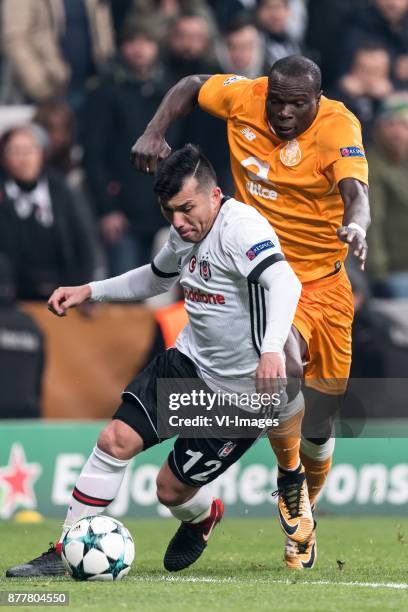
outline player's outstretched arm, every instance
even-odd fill
[[[343,220],[343,226],[337,229],[337,234],[340,240],[349,244],[354,255],[359,258],[361,270],[364,270],[368,247],[365,239],[367,230],[371,222],[368,191],[368,187],[357,179],[351,178],[347,178],[340,181],[339,186],[345,209]]]
[[[103,302],[110,301],[141,301],[168,291],[177,281],[178,273],[161,275],[159,269],[155,272],[152,265],[147,264],[119,276],[100,281],[92,282],[86,285],[75,287],[61,287],[54,291],[48,302],[48,309],[58,316],[65,316],[69,308],[77,306],[87,300]]]
[[[168,128],[178,119],[190,113],[197,104],[198,96],[201,86],[209,79],[211,75],[191,75],[182,79],[167,92],[155,114],[142,135],[131,149],[131,161],[137,170],[150,174],[154,174],[156,170],[158,161],[164,159],[170,155],[171,149],[165,139]]]

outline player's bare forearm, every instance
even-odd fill
[[[339,184],[339,188],[344,205],[344,210],[343,225],[347,226],[351,223],[356,223],[365,230],[366,232],[371,222],[368,192],[368,186],[353,178],[343,179]]]
[[[136,169],[143,172],[153,174],[156,170],[158,161],[166,158],[171,153],[171,149],[165,139],[166,132],[176,120],[190,113],[197,104],[200,88],[208,79],[211,75],[192,75],[182,79],[171,88],[164,97],[159,107],[143,133],[132,148],[131,153],[131,160]]]
[[[343,180],[339,183],[339,187],[344,206],[343,226],[337,229],[338,239],[349,244],[354,255],[359,258],[361,270],[364,270],[365,262],[367,255],[367,244],[365,239],[366,233],[371,221],[368,193],[368,187],[356,179],[348,178]]]
[[[154,116],[146,128],[146,132],[151,131],[158,133],[164,137],[169,127],[176,120],[190,113],[196,105],[198,100],[198,95],[201,87],[210,77],[210,75],[190,75],[180,80],[167,92]]]

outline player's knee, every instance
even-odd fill
[[[167,507],[170,507],[179,505],[185,501],[183,497],[178,494],[174,489],[165,485],[161,485],[157,484],[157,497],[160,503]]]
[[[139,435],[126,424],[119,420],[115,419],[102,431],[98,439],[97,446],[104,452],[118,459],[124,460],[129,459],[141,451],[143,447],[143,443]]]
[[[169,482],[169,480],[159,473],[156,483],[157,489],[157,495],[159,502],[168,507],[176,506],[184,503],[187,499],[185,488],[181,482],[179,484],[175,482]]]

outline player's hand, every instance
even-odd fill
[[[131,161],[137,170],[149,174],[154,174],[156,171],[158,162],[167,158],[171,152],[171,148],[166,141],[163,135],[157,132],[153,131],[147,129],[135,143],[131,150]]]
[[[70,287],[60,287],[54,291],[48,301],[48,309],[54,314],[61,317],[66,315],[69,308],[80,305],[81,304],[91,297],[91,289],[89,285],[80,285],[82,286]]]
[[[276,352],[262,353],[256,372],[256,389],[258,393],[267,393],[271,395],[275,393],[280,393],[286,385],[286,368],[283,354]]]
[[[337,229],[337,235],[340,240],[350,245],[350,247],[354,255],[359,259],[360,263],[360,268],[364,271],[368,248],[367,243],[365,239],[360,231],[354,228],[347,226],[343,226]]]
[[[110,245],[113,245],[118,243],[129,226],[129,222],[126,216],[121,211],[114,211],[103,216],[100,221],[100,228],[101,234],[105,242]]]

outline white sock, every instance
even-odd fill
[[[314,443],[307,439],[302,436],[301,440],[300,451],[308,457],[317,461],[324,461],[333,455],[334,451],[335,443],[335,438],[329,438],[325,443],[320,445]]]
[[[74,488],[63,527],[62,535],[59,541],[61,542],[67,532],[74,523],[86,516],[92,516],[102,513],[109,504],[113,501],[117,494],[123,479],[128,464],[130,460],[121,460],[107,454],[95,446],[92,453],[83,468]]]
[[[213,497],[208,487],[206,486],[200,488],[192,498],[180,505],[168,507],[173,516],[181,521],[196,523],[200,522],[209,516],[211,512]]]

